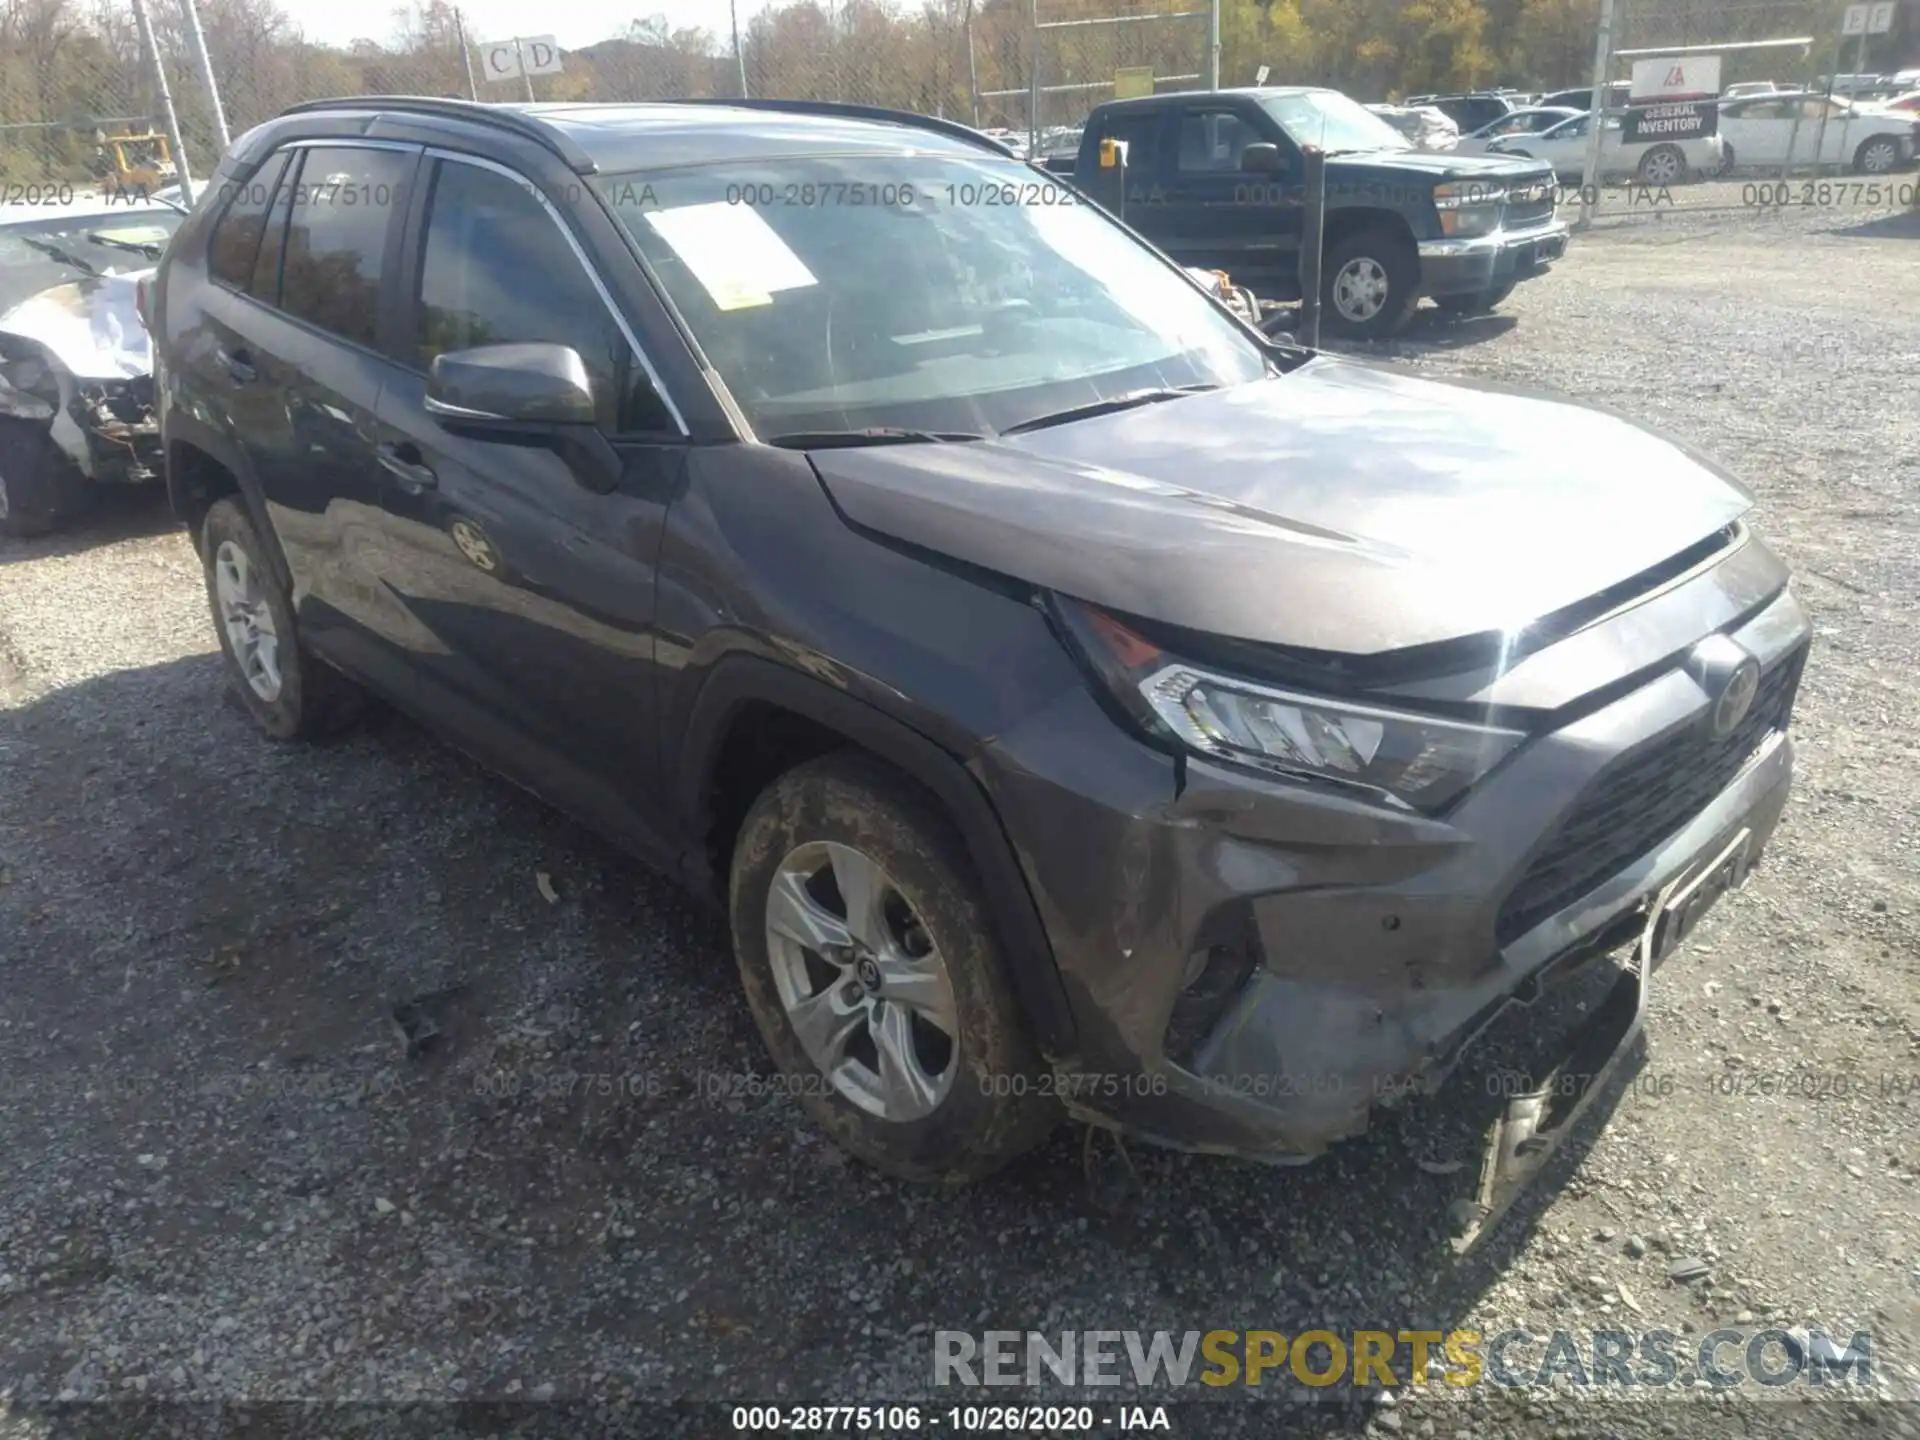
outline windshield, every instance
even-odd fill
[[[1017,162],[989,157],[861,154],[718,163],[663,172],[612,176],[596,181],[756,430],[763,436],[876,426],[988,434],[1064,409],[1109,401],[1143,390],[1242,384],[1267,374],[1267,359],[1256,341],[1180,274],[1064,186]]]
[[[1261,97],[1261,104],[1297,145],[1316,145],[1328,152],[1372,150],[1406,150],[1414,147],[1393,127],[1344,94],[1329,90],[1313,90]]]
[[[153,268],[184,215],[165,209],[131,211],[125,209],[85,216],[64,215],[0,225],[0,305],[10,305],[51,286],[87,276],[135,272]]]

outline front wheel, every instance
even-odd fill
[[[1489,313],[1510,296],[1516,286],[1514,281],[1483,291],[1465,294],[1436,297],[1436,303],[1443,312],[1457,316],[1473,316]]]
[[[1897,168],[1900,158],[1898,143],[1889,136],[1876,136],[1868,139],[1857,149],[1853,165],[1857,172],[1869,174],[1887,174]]]
[[[963,845],[931,798],[903,776],[859,755],[844,753],[804,763],[779,779],[756,800],[735,843],[730,879],[730,914],[734,948],[749,1007],[790,1092],[839,1145],[885,1173],[916,1181],[957,1184],[988,1174],[1046,1138],[1060,1114],[1006,981],[994,930]]]
[[[46,426],[36,421],[0,418],[0,534],[20,538],[46,535],[74,520],[83,510],[92,490],[85,478],[58,449]]]
[[[1418,258],[1410,241],[1386,228],[1377,226],[1360,230],[1338,241],[1327,254],[1322,279],[1322,322],[1331,333],[1355,339],[1376,339],[1392,335],[1404,327],[1417,305]]]

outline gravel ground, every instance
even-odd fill
[[[1478,1328],[1820,1327],[1874,1332],[1881,1395],[1915,1396],[1920,1318],[1920,689],[1920,383],[1920,219],[1858,206],[1740,207],[1607,220],[1496,317],[1451,326],[1430,315],[1388,353],[1421,367],[1552,388],[1619,407],[1713,450],[1755,485],[1761,527],[1794,564],[1819,637],[1798,713],[1799,788],[1765,865],[1657,981],[1642,1060],[1478,1256],[1452,1264],[1440,1244],[1445,1207],[1472,1182],[1431,1140],[1448,1131],[1409,1114],[1304,1171],[1135,1151],[1137,1175],[1075,1132],[962,1198],[902,1187],[842,1161],[787,1100],[726,1094],[765,1065],[715,920],[596,839],[394,716],[317,749],[259,741],[223,690],[194,556],[152,505],[116,504],[81,534],[0,551],[0,1398],[431,1400],[570,1397],[839,1402],[930,1398],[931,1329]],[[1301,1405],[1299,1394],[1175,1411],[1174,1434],[1920,1434],[1915,1408],[1873,1397],[1761,1405],[1750,1382],[1729,1398],[1670,1388],[1636,1404],[1572,1393],[1422,1391]],[[442,1034],[411,1055],[392,1006],[422,995]],[[1668,1270],[1697,1257],[1709,1278],[1675,1284]],[[685,1423],[724,1431],[720,1410]]]

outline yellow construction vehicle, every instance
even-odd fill
[[[149,130],[121,130],[115,133],[95,130],[97,149],[93,170],[102,185],[124,191],[140,190],[151,192],[178,182],[178,173],[167,135]]]

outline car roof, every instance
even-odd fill
[[[1312,94],[1345,93],[1326,86],[1297,85],[1289,86],[1270,86],[1226,87],[1216,91],[1170,91],[1151,95],[1104,101],[1098,108],[1102,110],[1110,110],[1148,107],[1167,102],[1188,100],[1205,101],[1224,96],[1283,97]]]
[[[655,103],[548,103],[508,107],[561,131],[607,171],[701,164],[724,159],[793,157],[829,153],[895,153],[914,152],[978,153],[987,146],[915,124],[853,115],[831,115],[715,104]]]
[[[284,136],[338,128],[342,136],[380,135],[387,126],[489,132],[489,138],[511,135],[542,145],[579,173],[669,169],[731,159],[777,159],[826,154],[940,153],[1013,158],[1006,145],[959,122],[868,106],[809,101],[735,100],[709,101],[485,104],[453,98],[383,94],[299,103],[240,138],[229,158],[249,158],[279,143]]]

